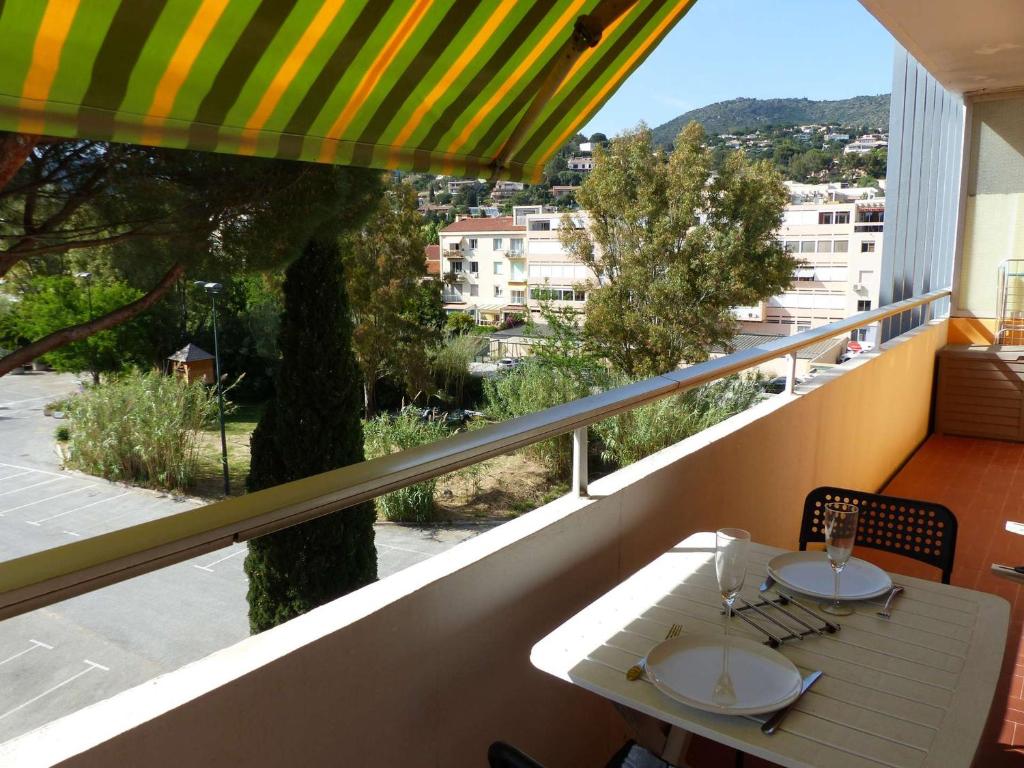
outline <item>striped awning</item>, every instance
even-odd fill
[[[692,0],[195,0],[0,0],[0,130],[449,174],[537,180],[547,159],[585,124],[690,7]]]

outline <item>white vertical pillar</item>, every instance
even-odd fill
[[[572,485],[573,493],[578,497],[583,497],[587,495],[588,491],[588,427],[581,427],[573,431],[573,472]]]
[[[796,371],[797,357],[796,352],[786,355],[787,368],[785,392],[789,394],[793,394],[795,390],[796,378]]]

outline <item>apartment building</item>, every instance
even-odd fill
[[[739,307],[734,310],[744,333],[791,335],[878,307],[885,203],[884,198],[867,198],[850,202],[825,201],[796,203],[787,206],[778,238],[781,245],[799,260],[789,290],[754,307]],[[867,350],[876,345],[877,327],[856,330],[851,338]]]
[[[497,324],[516,316],[530,315],[539,321],[541,302],[547,300],[555,306],[565,306],[583,310],[587,293],[585,286],[596,284],[596,275],[586,267],[576,263],[562,247],[559,236],[563,215],[546,206],[514,206],[512,216],[461,219],[440,231],[441,269],[445,284],[443,298],[446,312],[467,312],[481,324]],[[585,227],[587,219],[585,212],[574,212],[570,218],[571,226]]]
[[[592,155],[583,155],[579,156],[572,156],[567,162],[568,169],[572,171],[587,172],[593,170],[594,164],[594,159]]]

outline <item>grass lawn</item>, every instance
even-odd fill
[[[249,439],[266,405],[260,404],[237,404],[233,412],[225,416],[225,431],[228,455],[228,465],[232,496],[241,495],[244,491],[250,463],[250,450]],[[195,486],[190,490],[197,495],[207,498],[223,497],[223,484],[219,425],[215,423],[202,437],[202,451]]]

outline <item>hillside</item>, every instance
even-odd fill
[[[654,139],[658,144],[667,145],[673,141],[679,130],[692,120],[700,122],[709,134],[735,134],[769,126],[788,126],[804,124],[836,124],[852,127],[864,126],[870,129],[887,130],[889,115],[889,94],[873,96],[860,96],[844,100],[820,101],[798,98],[770,99],[740,98],[716,103],[687,112],[653,129]]]

